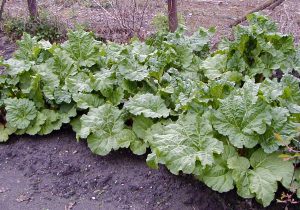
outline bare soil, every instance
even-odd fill
[[[13,136],[7,144],[0,145],[0,210],[61,210],[65,209],[86,210],[106,209],[111,210],[119,209],[154,210],[162,209],[181,210],[238,210],[242,209],[253,210],[264,209],[253,200],[245,200],[238,197],[235,191],[221,194],[215,192],[190,176],[177,176],[170,174],[163,166],[158,170],[149,169],[145,162],[146,156],[137,156],[132,154],[127,150],[121,150],[104,157],[92,155],[85,142],[76,142],[75,135],[70,128],[65,128],[50,135],[41,137],[37,136]],[[273,204],[269,210],[283,209],[283,205]]]
[[[91,29],[104,38],[115,41],[126,41],[130,35],[119,23],[112,18],[110,14],[114,14],[114,8],[107,7],[108,14],[100,5],[104,6],[111,0],[40,0],[38,2],[40,9],[44,14],[49,15],[62,22],[68,27],[73,27],[77,24],[81,24],[86,26]],[[227,36],[231,34],[230,24],[240,17],[264,2],[266,0],[178,0],[178,12],[183,15],[187,28],[190,33],[196,30],[201,26],[207,28],[212,27],[216,27],[217,33],[213,41],[214,44],[219,41],[221,36]],[[300,0],[285,0],[282,4],[272,10],[267,9],[262,12],[268,15],[274,20],[279,23],[280,32],[293,34],[297,43],[300,38]],[[154,32],[154,28],[152,22],[153,17],[160,12],[166,14],[167,10],[165,0],[155,1],[150,1],[144,15],[141,30],[141,35],[146,36]],[[11,16],[27,17],[26,1],[20,0],[11,0],[7,2],[5,12]],[[139,0],[140,8],[143,8],[143,4],[148,0]],[[122,4],[127,5],[130,0],[119,0]],[[131,15],[135,12],[129,10],[125,16]]]

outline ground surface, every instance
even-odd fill
[[[54,18],[65,23],[67,28],[78,24],[82,24],[87,26],[103,37],[115,41],[126,41],[128,30],[125,30],[113,17],[119,18],[117,9],[111,8],[109,2],[121,2],[121,9],[125,9],[126,14],[123,15],[125,24],[132,19],[131,15],[139,13],[130,9],[130,0],[39,0],[40,11],[45,15],[50,15]],[[194,31],[199,27],[216,27],[217,33],[213,41],[215,43],[223,36],[229,35],[231,31],[229,27],[235,20],[266,1],[264,0],[178,0],[178,12],[184,17],[186,26],[190,32]],[[300,38],[300,4],[299,0],[285,0],[282,4],[272,10],[264,10],[263,12],[268,15],[274,20],[279,23],[279,28],[282,33],[292,33],[298,42]],[[166,0],[158,0],[154,1],[148,0],[149,4],[144,13],[141,28],[141,36],[146,36],[153,32],[152,18],[160,12],[166,13]],[[11,16],[27,17],[26,1],[22,0],[9,0],[4,11]],[[142,11],[147,0],[138,0],[138,10]],[[141,15],[135,15],[135,22],[138,23],[137,19],[141,18]]]
[[[0,210],[61,210],[65,209],[84,210],[92,210],[103,209],[108,210],[123,209],[150,210],[154,209],[187,210],[191,209],[219,210],[262,209],[255,201],[239,199],[235,192],[219,194],[213,191],[190,176],[175,176],[171,174],[164,168],[157,170],[152,170],[147,167],[145,162],[146,156],[134,156],[127,150],[116,151],[105,157],[92,155],[84,142],[76,142],[74,133],[70,129],[66,128],[47,136],[41,137],[33,137],[27,136],[13,137],[9,143],[0,146]],[[274,205],[268,209],[282,209],[282,206]]]

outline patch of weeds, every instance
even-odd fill
[[[74,4],[78,3],[80,5],[87,7],[91,7],[92,5],[92,1],[90,0],[54,0],[54,3],[58,5],[63,5],[65,7],[70,7]]]
[[[157,32],[168,32],[169,30],[169,25],[168,16],[163,13],[159,12],[161,13],[156,14],[152,20],[152,24]],[[185,25],[185,20],[183,15],[179,13],[178,16],[178,23],[181,25]]]
[[[2,24],[2,27],[4,31],[11,39],[16,40],[21,38],[24,32],[25,32],[38,37],[38,39],[43,39],[48,40],[51,42],[61,42],[65,40],[66,36],[66,32],[65,28],[63,24],[59,22],[57,18],[52,16],[46,12],[42,10],[40,10],[39,18],[35,20],[31,19],[27,19],[20,17],[16,17],[6,16]]]

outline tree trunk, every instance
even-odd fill
[[[177,0],[168,0],[168,9],[169,25],[169,29],[171,32],[175,32],[178,26],[177,8]]]
[[[4,6],[6,2],[6,0],[2,0],[0,11],[0,20],[2,20],[3,10],[4,12]]]
[[[30,18],[34,20],[38,18],[38,10],[36,0],[27,0],[29,13]]]

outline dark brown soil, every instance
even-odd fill
[[[145,163],[146,156],[135,156],[127,150],[121,150],[104,157],[96,156],[91,153],[85,142],[76,142],[74,133],[67,127],[48,136],[38,137],[24,136],[14,137],[6,144],[0,145],[0,209],[7,210],[47,210],[58,210],[66,208],[74,204],[72,209],[78,210],[109,209],[170,209],[174,210],[197,209],[215,210],[228,209],[263,209],[255,201],[241,199],[233,192],[218,194],[190,176],[175,176],[171,174],[163,167],[158,170],[150,170]],[[268,209],[283,209],[279,206],[274,205]]]

